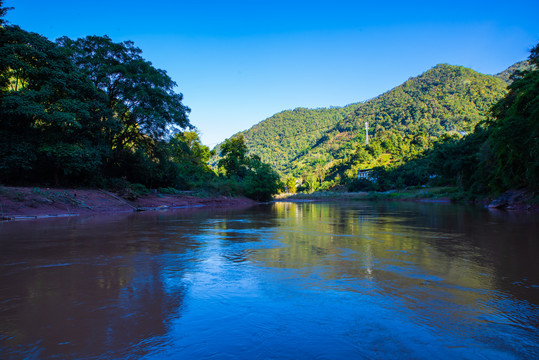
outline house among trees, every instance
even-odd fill
[[[371,176],[372,169],[360,169],[358,170],[357,179],[364,179],[373,181],[374,180]]]

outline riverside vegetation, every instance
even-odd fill
[[[157,69],[142,57],[142,51],[131,42],[115,43],[107,36],[89,36],[75,40],[63,37],[54,42],[3,21],[6,10],[0,2],[0,183],[11,185],[29,184],[38,185],[104,187],[111,189],[130,189],[132,193],[142,193],[150,189],[161,189],[167,192],[194,189],[212,194],[244,195],[263,202],[282,190],[307,192],[343,188],[353,191],[397,189],[430,186],[450,187],[452,193],[470,197],[498,194],[509,189],[527,189],[534,193],[537,189],[539,166],[538,123],[538,47],[533,48],[528,61],[519,62],[497,76],[483,75],[465,67],[442,64],[369,101],[325,109],[297,109],[283,111],[232,137],[212,150],[202,144],[196,129],[188,120],[189,108],[182,103],[183,95],[175,91],[177,85],[164,70]],[[373,181],[356,179],[358,169],[372,169]],[[369,144],[366,144],[365,121],[369,126]]]
[[[129,41],[116,43],[106,36],[89,36],[75,40],[63,37],[53,42],[38,34],[26,31],[17,26],[6,24],[3,17],[8,9],[0,3],[0,183],[8,185],[22,184],[35,185],[103,187],[114,189],[132,189],[131,193],[142,193],[150,189],[202,189],[211,194],[245,195],[257,200],[266,200],[279,190],[279,178],[271,167],[262,163],[259,157],[247,155],[241,141],[232,142],[220,153],[223,158],[221,167],[217,173],[207,165],[212,151],[201,143],[197,131],[188,119],[190,109],[182,103],[183,95],[175,91],[176,84],[164,70],[158,69],[142,57],[142,51]]]
[[[529,60],[518,63],[495,76],[484,75],[463,67],[442,64],[369,101],[338,108],[309,110],[297,109],[276,114],[241,134],[246,139],[248,148],[278,170],[290,192],[311,192],[345,187],[351,191],[386,191],[392,189],[435,187],[448,190],[438,195],[454,198],[472,198],[494,196],[511,189],[524,189],[534,196],[539,182],[538,46],[531,50]],[[371,180],[355,178],[359,169],[372,169]],[[365,138],[365,121],[369,124],[369,145]]]

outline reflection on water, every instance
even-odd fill
[[[279,203],[238,211],[166,212],[0,224],[0,358],[176,359],[233,358],[237,359],[444,358],[535,358],[539,356],[539,306],[538,215],[500,212],[442,204],[356,202],[348,204]]]

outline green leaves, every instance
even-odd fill
[[[243,136],[240,135],[226,140],[220,147],[221,152],[220,154],[222,158],[218,161],[219,168],[226,176],[242,184],[243,188],[243,193],[247,196],[258,201],[267,201],[271,200],[272,195],[277,193],[283,186],[277,173],[269,164],[263,163],[258,155],[247,155],[247,148]]]
[[[535,67],[519,73],[514,77],[508,93],[491,108],[491,117],[477,126],[475,132],[462,138],[445,136],[423,155],[398,167],[384,171],[377,176],[381,180],[378,186],[386,188],[433,183],[440,185],[457,185],[474,195],[496,194],[509,190],[525,188],[532,191],[537,191],[539,182],[539,70]],[[538,44],[531,52],[529,63],[536,67],[539,48]]]
[[[141,57],[142,51],[134,46],[133,42],[114,43],[108,36],[88,36],[77,40],[72,40],[66,37],[60,38],[57,42],[69,55],[72,60],[91,80],[96,88],[104,94],[109,108],[124,128],[117,138],[116,146],[138,146],[144,143],[143,137],[149,137],[153,140],[161,139],[173,128],[191,128],[187,115],[191,110],[182,104],[183,94],[174,92],[176,84],[164,71],[153,67],[151,63]]]
[[[446,133],[471,132],[477,123],[486,119],[491,106],[506,94],[506,84],[495,77],[481,74],[463,67],[442,64],[367,102],[354,104],[342,108],[289,110],[276,114],[243,133],[250,151],[259,155],[263,161],[272,165],[281,175],[301,177],[305,180],[322,164],[326,169],[326,180],[349,177],[358,167],[393,166],[417,157],[432,147],[434,140]],[[365,147],[365,121],[369,123],[370,147]],[[358,145],[364,152],[355,151]]]
[[[2,141],[5,146],[0,162],[0,166],[5,170],[0,177],[0,180],[20,180],[38,176],[48,180],[57,178],[58,172],[54,166],[46,167],[52,162],[62,166],[64,175],[80,173],[81,161],[86,166],[93,164],[92,160],[99,158],[94,151],[99,142],[99,136],[89,136],[87,128],[96,128],[95,123],[99,121],[99,116],[96,112],[95,103],[98,98],[97,92],[90,82],[71,62],[64,52],[53,43],[38,34],[26,32],[15,25],[0,29],[0,108],[0,133],[4,134]],[[58,144],[56,151],[51,150],[57,143],[68,148],[83,148],[93,154],[84,158],[80,152],[72,157],[80,157],[76,162],[67,161]],[[16,163],[17,159],[26,157],[22,166]],[[50,146],[47,151],[37,150],[44,146]]]
[[[249,160],[247,156],[247,152],[248,150],[242,135],[226,139],[220,147],[220,152],[221,158],[218,162],[219,169],[223,171],[227,177],[236,177],[242,180],[247,174]]]
[[[272,195],[277,193],[283,188],[283,184],[281,184],[279,175],[274,171],[270,165],[260,161],[260,158],[252,158],[250,164],[250,170],[247,174],[244,180],[245,188],[245,195],[257,201],[269,201],[272,199]]]
[[[510,85],[508,95],[492,108],[492,114],[494,118],[489,124],[489,142],[496,158],[497,165],[491,185],[496,190],[501,191],[513,188],[527,187],[537,191],[539,182],[539,67],[533,70],[522,73],[522,77],[517,79]],[[536,66],[539,65],[539,44],[531,51],[530,63]]]

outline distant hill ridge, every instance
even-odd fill
[[[511,76],[517,71],[524,71],[531,70],[533,67],[529,62],[528,60],[524,60],[516,63],[511,66],[505,70],[495,75],[498,79],[499,78],[508,84],[509,84],[513,81],[511,81]]]
[[[477,123],[486,117],[491,106],[505,95],[510,73],[516,70],[526,69],[526,64],[522,61],[495,76],[481,74],[471,69],[460,66],[441,64],[370,100],[341,107],[312,109],[300,108],[280,112],[240,133],[244,136],[250,152],[259,155],[263,161],[270,164],[283,175],[293,175],[297,177],[345,157],[350,150],[365,142],[365,122],[369,123],[369,136],[373,139],[380,133],[395,132],[405,136],[413,136],[419,134],[434,138],[449,132],[471,132]]]

